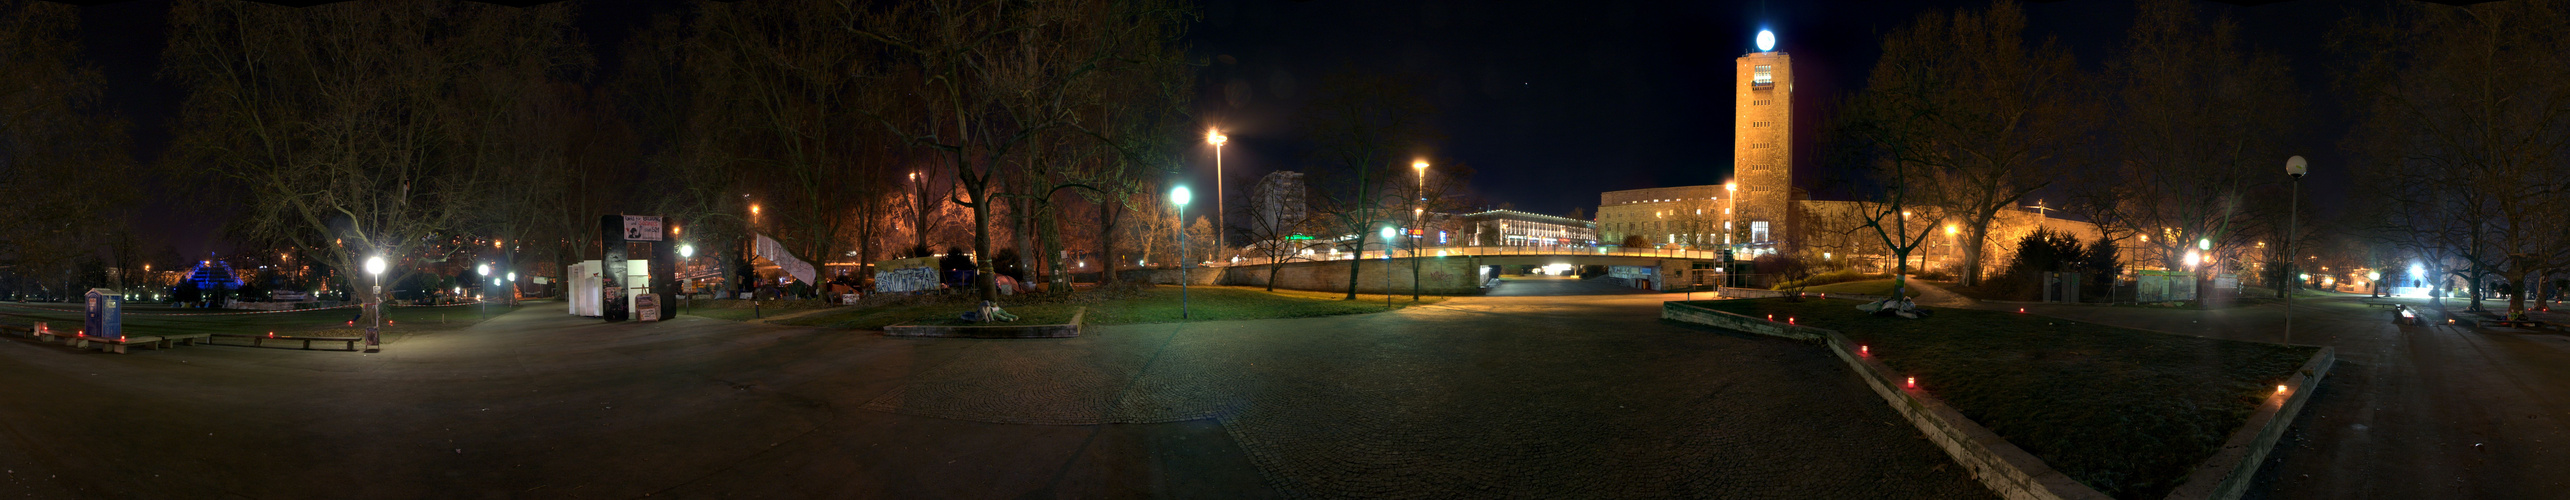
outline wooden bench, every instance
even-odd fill
[[[121,354],[128,354],[128,348],[134,346],[147,346],[156,349],[165,349],[175,342],[158,336],[134,336],[130,335],[115,339],[81,336],[68,340],[76,349],[88,349],[92,343],[97,344],[103,351]]]
[[[2421,321],[2415,312],[2404,305],[2396,305],[2394,307],[2395,311],[2394,322],[2398,324],[2420,325]]]
[[[2402,304],[2390,300],[2375,298],[2360,299],[2360,302],[2368,306],[2375,307],[2406,308]]]
[[[364,337],[307,337],[237,334],[212,334],[214,338],[226,338],[249,339],[251,347],[263,347],[265,342],[275,341],[282,342],[302,342],[301,349],[311,350],[313,342],[343,342],[343,350],[354,351],[358,350],[357,343],[363,341]]]

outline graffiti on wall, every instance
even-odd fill
[[[875,264],[875,293],[901,293],[936,290],[939,286],[938,271],[935,257],[919,257],[921,258],[899,259],[879,262]]]

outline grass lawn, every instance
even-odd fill
[[[127,308],[121,318],[124,332],[129,335],[184,334],[202,333],[299,335],[308,336],[355,336],[365,326],[356,308],[274,313],[206,316],[172,316],[167,314],[235,313],[249,311],[213,309],[177,309],[153,307]],[[439,307],[394,307],[386,309],[387,331],[429,331],[461,328],[479,322],[484,310],[477,304]],[[55,331],[67,332],[81,328],[83,319],[77,305],[65,308],[0,303],[0,321],[23,327],[34,321],[47,321]],[[492,305],[488,313],[495,316],[516,308]],[[537,307],[548,302],[522,302],[519,307]]]
[[[772,317],[817,309],[836,307],[823,300],[759,300],[754,306],[751,300],[729,299],[715,300],[690,300],[682,304],[681,315],[696,316],[733,321],[744,321],[766,317]]]
[[[1208,286],[1187,289],[1187,308],[1193,321],[1239,320],[1308,317],[1368,313],[1385,311],[1384,296],[1360,294],[1357,301],[1340,300],[1343,294],[1279,290],[1271,293],[1252,287]],[[1086,307],[1085,324],[1095,325],[1180,322],[1180,288],[1163,286],[1139,291],[1130,296],[1100,299],[1078,296],[1067,299],[1028,299],[1020,296],[1017,302],[1002,300],[1002,308],[1022,317],[1018,324],[1057,324],[1068,321],[1074,307]],[[773,322],[781,324],[867,330],[879,330],[888,325],[907,323],[942,324],[975,307],[969,301],[947,303],[848,308]],[[1426,296],[1414,305],[1407,296],[1394,296],[1393,308],[1442,302],[1442,297]]]
[[[1855,281],[1805,287],[1801,291],[1807,293],[1855,294],[1883,296],[1888,296],[1892,293],[1893,281],[1888,279],[1876,280]],[[1908,296],[1916,297],[1921,294],[1914,285],[1906,291]]]
[[[1758,317],[1771,313],[1797,318],[1799,324],[1841,331],[1902,376],[1916,376],[1920,386],[1967,416],[2071,477],[2116,498],[2162,498],[2196,466],[2209,457],[2317,348],[2217,340],[2077,323],[2049,317],[1995,311],[1940,309],[1924,321],[1874,317],[1853,310],[1858,301],[1754,299],[1692,302],[1716,310]]]

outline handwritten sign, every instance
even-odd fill
[[[663,228],[662,230],[663,219],[661,216],[648,216],[624,215],[624,225],[625,241],[662,241]]]

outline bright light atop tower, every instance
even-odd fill
[[[1772,51],[1775,44],[1775,37],[1771,31],[1765,30],[1761,30],[1757,35],[1756,42],[1761,52]]]

